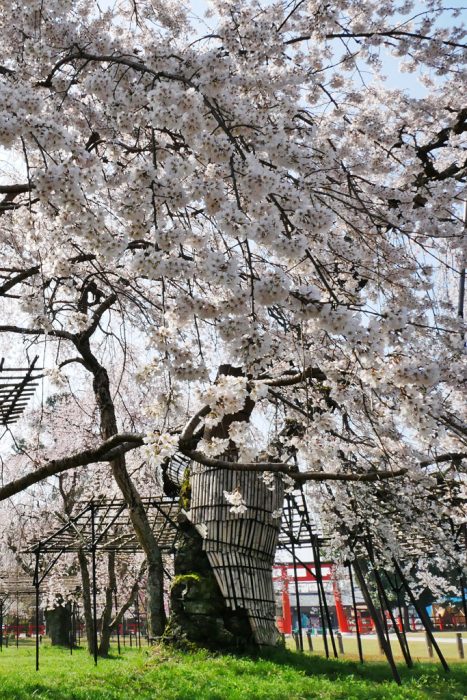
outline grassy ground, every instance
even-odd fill
[[[458,648],[455,642],[455,632],[436,632],[435,637],[439,644],[441,651],[448,662],[459,660]],[[414,660],[429,661],[429,657],[424,632],[409,632],[408,636],[410,652]],[[382,655],[376,638],[363,635],[362,640],[363,655],[366,660],[378,660],[385,659]],[[358,650],[356,637],[343,636],[344,658],[358,659]],[[321,635],[312,636],[313,653],[324,654],[324,643]],[[391,647],[395,658],[399,660],[403,659],[399,644],[395,635],[391,635]],[[287,647],[292,650],[297,649],[294,640],[289,636],[286,641]],[[463,632],[463,637],[465,654],[467,658],[467,633]],[[303,634],[304,648],[308,651],[307,635]],[[332,649],[329,637],[328,638],[329,648],[332,654]],[[433,662],[438,662],[435,651]]]
[[[121,658],[115,657],[99,661],[97,668],[84,650],[76,650],[71,657],[68,650],[54,649],[45,645],[41,650],[41,671],[34,671],[34,649],[30,647],[9,647],[0,654],[0,699],[11,700],[41,699],[56,700],[296,700],[316,698],[325,700],[466,700],[467,664],[456,664],[449,675],[444,674],[436,664],[420,664],[411,672],[401,668],[403,686],[399,687],[391,681],[387,665],[382,662],[371,662],[363,666],[352,660],[327,660],[322,657],[284,651],[257,658],[212,655],[206,652],[184,654],[162,648],[126,649]]]

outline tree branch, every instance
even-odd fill
[[[459,461],[463,459],[467,459],[467,452],[461,453],[451,452],[447,452],[449,453],[444,453],[432,458],[428,458],[420,462],[420,466],[424,467],[428,466],[432,464],[437,464],[449,461]]]
[[[144,434],[123,433],[114,435],[97,447],[81,451],[60,459],[52,460],[30,473],[11,482],[0,488],[0,502],[49,477],[74,468],[99,462],[110,461],[119,455],[144,444]]]
[[[11,325],[6,325],[4,326],[0,326],[0,333],[13,333],[27,335],[47,335],[52,337],[56,337],[63,338],[69,340],[73,340],[75,336],[71,333],[61,330],[53,329],[49,331],[42,328],[27,328]]]
[[[354,481],[371,482],[403,476],[407,473],[408,469],[401,469],[393,471],[372,471],[361,473],[349,473],[310,471],[300,472],[283,462],[254,462],[248,463],[232,462],[210,458],[198,451],[192,451],[185,449],[181,449],[184,455],[205,466],[216,468],[231,469],[236,471],[259,472],[269,471],[284,474],[291,477],[295,482],[302,483],[308,481]]]

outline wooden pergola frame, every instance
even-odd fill
[[[35,390],[42,375],[38,374],[43,369],[36,366],[38,355],[30,363],[28,367],[9,367],[5,366],[5,358],[0,358],[0,425],[7,426],[13,424],[18,420],[24,411]]]

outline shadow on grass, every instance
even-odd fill
[[[271,661],[280,665],[286,665],[302,672],[310,676],[325,676],[329,679],[343,678],[350,676],[375,683],[381,683],[392,681],[393,677],[389,665],[385,662],[372,661],[364,664],[354,661],[341,658],[337,659],[327,659],[321,656],[284,650],[267,650],[254,657]],[[408,669],[404,664],[396,664],[403,682],[411,680],[423,679],[425,685],[430,682],[437,684],[445,680],[458,682],[461,688],[467,688],[467,663],[451,664],[451,671],[446,674],[440,664],[432,663],[415,663],[413,669]]]

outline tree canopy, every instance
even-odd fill
[[[367,527],[390,552],[418,539],[449,560],[458,554],[453,532],[465,522],[465,469],[466,447],[463,295],[457,293],[465,264],[466,240],[462,206],[465,199],[465,34],[456,9],[446,9],[444,1],[404,2],[212,0],[208,18],[194,21],[191,9],[170,0],[121,0],[104,6],[93,0],[33,0],[26,4],[12,1],[1,12],[0,133],[4,162],[0,188],[0,286],[3,336],[43,347],[49,378],[64,383],[77,399],[84,385],[93,391],[101,423],[89,443],[31,461],[30,470],[0,487],[1,499],[69,468],[118,459],[142,445],[155,470],[176,452],[211,466],[227,466],[224,455],[234,442],[239,454],[235,469],[256,470],[263,480],[280,471],[288,481],[310,482],[323,519],[344,552],[349,533]],[[384,78],[392,61],[421,84],[415,92]],[[230,415],[227,433],[215,429]],[[225,364],[239,371],[218,374]]]

